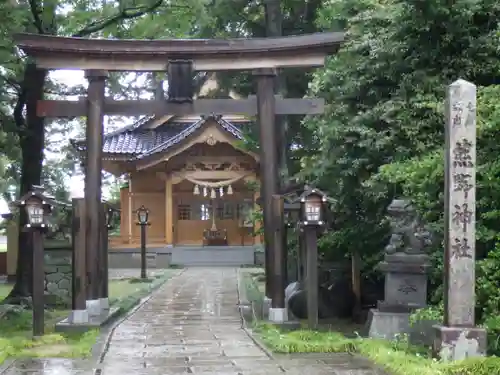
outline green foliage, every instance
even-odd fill
[[[492,251],[490,251],[485,259],[478,261],[476,269],[476,278],[477,282],[476,293],[476,304],[481,309],[480,313],[485,316],[497,316],[500,311],[500,294],[497,287],[500,285],[500,243],[497,243]]]
[[[480,85],[478,103],[479,129],[478,138],[478,218],[477,251],[479,258],[484,258],[495,245],[499,226],[497,201],[500,189],[497,182],[499,174],[497,136],[499,116],[497,77],[500,66],[497,56],[498,22],[500,7],[496,2],[459,0],[450,7],[439,0],[411,1],[395,0],[334,0],[324,3],[318,14],[318,26],[327,30],[347,29],[347,41],[337,54],[328,59],[326,66],[316,72],[310,86],[310,94],[325,98],[327,103],[324,115],[307,118],[303,123],[313,134],[309,148],[312,152],[302,158],[302,178],[314,182],[337,201],[332,232],[327,237],[329,253],[336,254],[359,251],[369,271],[377,261],[387,240],[388,228],[384,219],[386,206],[396,195],[409,197],[439,238],[431,255],[433,263],[432,288],[435,302],[441,300],[442,266],[442,247],[439,240],[443,230],[443,172],[444,102],[446,86],[460,77]],[[494,278],[487,285],[495,284],[492,260],[482,273]],[[490,290],[478,291],[480,303],[485,303]]]
[[[476,246],[477,256],[479,260],[477,270],[477,299],[479,318],[493,314],[497,314],[500,310],[500,297],[497,286],[500,279],[500,251],[497,234],[500,230],[499,219],[500,212],[499,197],[500,181],[498,177],[500,173],[500,165],[495,156],[500,154],[500,148],[495,139],[496,135],[500,129],[500,106],[497,99],[500,94],[500,86],[478,87],[478,106],[477,110],[478,120],[477,149],[477,197]],[[443,152],[440,148],[418,157],[381,167],[379,173],[373,177],[373,187],[379,182],[398,185],[404,195],[411,198],[419,212],[436,234],[438,239],[443,239],[444,218],[442,214],[444,203],[444,166]],[[434,264],[433,281],[435,285],[439,285],[442,278],[442,266],[441,245],[439,241],[433,254]]]
[[[410,317],[410,324],[413,325],[417,322],[422,320],[435,321],[443,321],[444,307],[442,303],[435,306],[429,306],[425,308],[419,309],[413,313]]]
[[[265,2],[246,0],[219,0],[212,1],[208,10],[212,19],[201,27],[199,35],[203,37],[266,37]],[[323,1],[319,0],[280,0],[282,15],[282,27],[283,35],[294,35],[317,32],[318,28],[315,22]],[[300,170],[300,158],[312,151],[311,146],[311,130],[301,125],[301,116],[288,116],[286,123],[286,135],[285,140],[288,151],[287,160],[288,174],[293,175]],[[217,72],[217,79],[220,85],[218,94],[222,96],[227,95],[231,91],[243,96],[256,93],[253,76],[248,72]],[[285,69],[279,72],[286,97],[303,97],[307,91],[311,73],[303,69]],[[248,147],[255,150],[258,146],[258,129],[253,128],[246,135]]]

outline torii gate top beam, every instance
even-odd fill
[[[344,41],[344,32],[327,32],[293,36],[270,38],[206,39],[127,40],[74,38],[22,33],[14,36],[14,43],[28,55],[34,58],[39,67],[49,69],[69,69],[123,71],[165,71],[169,60],[192,60],[194,70],[201,71],[249,70],[265,68],[303,67],[312,66],[323,66],[325,57],[336,52]]]

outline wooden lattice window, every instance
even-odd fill
[[[233,220],[235,217],[234,206],[232,202],[220,202],[217,207],[217,218],[220,220]]]
[[[199,206],[200,209],[199,214],[200,215],[199,220],[206,221],[210,220],[212,216],[212,206],[209,204],[204,203]]]
[[[178,220],[191,220],[191,206],[189,205],[184,205],[178,205],[177,216]]]

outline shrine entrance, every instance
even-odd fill
[[[273,196],[278,193],[279,180],[277,151],[282,146],[278,143],[275,119],[276,115],[309,115],[323,113],[324,101],[320,99],[283,98],[274,94],[277,69],[324,66],[326,55],[335,53],[344,41],[344,33],[321,33],[275,38],[251,38],[216,40],[122,40],[71,38],[29,34],[14,35],[15,44],[41,69],[84,69],[89,83],[86,100],[73,101],[63,100],[42,100],[37,103],[36,116],[57,118],[87,116],[85,147],[80,147],[85,165],[85,194],[83,223],[87,235],[83,241],[75,245],[76,260],[73,264],[75,275],[85,281],[80,283],[74,298],[73,310],[85,310],[86,300],[95,301],[102,297],[99,287],[102,277],[101,268],[107,267],[106,247],[102,240],[105,226],[101,214],[101,172],[104,166],[103,155],[106,148],[103,121],[105,115],[135,116],[142,115],[153,116],[157,120],[167,116],[197,115],[201,117],[208,114],[224,115],[233,114],[258,117],[259,129],[259,179],[261,183],[265,239],[266,295],[272,298],[273,319],[282,322],[285,318],[285,286],[286,246],[282,240],[283,220],[275,220],[273,209]],[[140,148],[136,142],[129,142],[127,137],[133,128],[122,129],[122,138],[108,146],[119,144],[132,148],[132,153],[118,153],[117,160],[133,160],[135,168],[130,175],[142,173],[146,169],[165,178],[163,186],[154,185],[160,198],[163,192],[165,213],[164,234],[167,243],[173,243],[174,221],[173,187],[185,179],[210,193],[210,199],[223,189],[245,178],[240,170],[238,179],[231,182],[231,177],[193,178],[184,169],[184,177],[174,184],[176,169],[167,174],[163,168],[170,160],[163,150],[177,151],[182,140],[197,133],[200,126],[197,121],[168,140],[153,135],[145,129],[140,145],[155,145],[141,156],[134,155]],[[194,99],[193,72],[232,71],[252,71],[255,76],[257,96],[243,99]],[[115,100],[106,97],[106,82],[109,71],[168,72],[168,96],[161,92],[152,100]],[[132,238],[133,180],[128,189],[128,234]],[[234,127],[222,121],[218,123],[225,132],[234,134]],[[207,237],[220,239],[221,235],[210,228]],[[219,171],[225,174],[236,171],[230,169]],[[205,141],[209,146],[212,141],[209,134]],[[212,200],[212,217],[215,205]],[[211,180],[217,181],[217,185],[212,185]]]
[[[174,223],[174,245],[226,246],[246,246],[260,243],[260,238],[254,238],[254,224],[252,218],[255,192],[249,189],[244,182],[236,183],[227,188],[208,188],[185,181],[174,187],[173,199],[176,203]]]

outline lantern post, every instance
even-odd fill
[[[306,276],[305,274],[307,297],[307,307],[308,327],[315,330],[318,326],[318,251],[317,247],[318,237],[318,232],[325,227],[326,215],[326,204],[328,200],[327,196],[319,190],[314,188],[307,188],[300,197],[301,213],[301,220],[299,224],[300,229],[304,234],[306,254]]]
[[[32,325],[33,337],[38,337],[44,335],[44,287],[45,283],[44,260],[44,245],[43,234],[46,233],[49,227],[48,217],[52,211],[52,207],[49,202],[49,198],[42,193],[40,187],[32,187],[34,188],[18,200],[16,204],[20,209],[24,209],[27,218],[24,230],[31,233],[33,246],[33,265],[32,269],[33,275],[33,287],[32,300],[33,304]]]
[[[141,229],[141,279],[147,279],[146,264],[146,227],[151,224],[148,222],[149,216],[149,210],[143,205],[136,211],[137,215],[137,221],[138,219],[137,225],[140,225]]]

